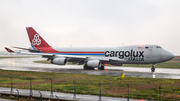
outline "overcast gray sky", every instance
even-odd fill
[[[156,44],[161,46],[165,49],[171,52],[176,55],[180,55],[180,0],[1,0],[0,3],[0,51],[3,51],[5,46],[10,46],[10,44],[13,46],[30,47],[29,41],[25,27],[33,27],[51,46],[60,47],[115,47],[124,45],[147,44]]]

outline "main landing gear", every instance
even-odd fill
[[[88,67],[86,63],[83,67],[85,71],[86,70],[94,70],[94,68],[92,67]]]
[[[153,64],[151,70],[152,73],[155,72],[155,64]]]
[[[94,70],[94,67],[90,67],[86,65],[88,64],[86,64],[83,66],[84,70]],[[97,68],[100,70],[104,70],[104,66],[101,65],[102,66]]]

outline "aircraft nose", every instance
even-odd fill
[[[162,52],[162,56],[164,61],[170,60],[174,58],[175,57],[174,54],[171,53],[165,50],[163,51]]]

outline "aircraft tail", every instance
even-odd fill
[[[4,48],[10,53],[16,53],[14,51],[6,47]]]
[[[30,41],[32,47],[36,49],[41,48],[47,47],[51,47],[38,33],[31,27],[26,27],[27,32],[29,37],[29,41]]]

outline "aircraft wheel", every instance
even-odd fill
[[[94,70],[94,68],[88,67],[86,64],[83,66],[84,70]]]

